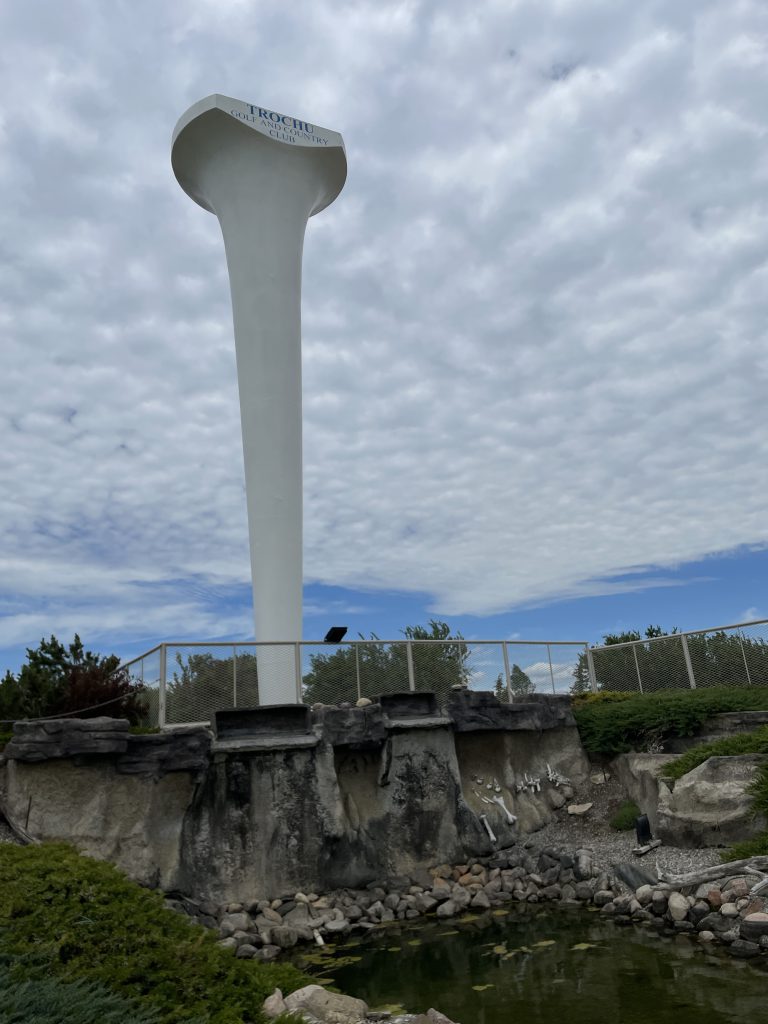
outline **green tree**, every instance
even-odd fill
[[[193,651],[185,657],[180,651],[175,654],[175,666],[167,686],[166,699],[166,722],[173,723],[211,721],[214,711],[235,708],[257,707],[259,703],[257,660],[255,653],[238,653],[235,657],[219,658],[206,651],[197,652]]]
[[[145,716],[147,705],[145,687],[132,682],[127,671],[119,668],[120,660],[116,655],[104,656],[85,650],[78,634],[67,647],[52,635],[48,641],[43,637],[38,648],[27,648],[27,660],[16,676],[8,670],[0,685],[0,720],[18,720],[67,715],[77,712],[77,717],[124,717],[136,725]]]
[[[334,704],[344,701],[354,702],[358,695],[373,698],[383,693],[407,690],[409,685],[407,648],[404,643],[383,645],[373,633],[367,641],[361,636],[362,643],[338,647],[331,653],[319,652],[310,656],[310,669],[303,679],[305,702]],[[466,685],[469,679],[468,648],[460,633],[454,634],[447,623],[431,619],[427,626],[408,626],[402,632],[406,640],[410,640],[416,690],[432,690],[443,701],[454,684]],[[423,641],[442,641],[439,645]]]
[[[517,664],[513,664],[510,671],[510,689],[513,695],[517,697],[523,696],[531,694],[535,691],[535,684],[530,678]]]
[[[512,698],[529,695],[535,692],[535,684],[525,672],[516,664],[512,664],[510,671],[510,693]],[[504,676],[499,672],[494,687],[494,693],[497,698],[504,703],[508,702],[509,696]]]

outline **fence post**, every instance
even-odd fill
[[[295,642],[294,647],[296,698],[296,703],[299,704],[303,703],[302,684],[301,661],[301,646],[300,642]]]
[[[413,661],[412,644],[410,640],[406,642],[406,649],[409,691],[416,691]]]
[[[751,686],[751,678],[746,657],[741,631],[739,629],[738,633],[740,644],[742,656],[744,662],[745,670],[747,678],[747,684]]]
[[[640,694],[644,693],[641,676],[635,643],[633,643],[632,648],[636,670]]]
[[[358,700],[361,698],[360,674],[359,661],[359,647],[356,641],[354,646],[355,658],[356,687]]]
[[[597,681],[595,671],[592,651],[589,644],[585,644],[585,650],[591,690],[594,694],[598,692]]]
[[[161,729],[165,728],[166,720],[166,645],[161,643],[160,652],[160,680],[158,710],[158,724]],[[142,663],[142,675],[143,673],[143,661]]]
[[[551,649],[550,644],[546,644],[548,659],[549,667],[552,690],[554,696],[556,692],[551,656]]]
[[[237,709],[237,645],[233,645],[233,707]]]
[[[502,647],[505,679],[508,703],[512,703],[511,682],[511,677],[507,642],[502,640]]]
[[[687,638],[685,634],[681,634],[681,640],[685,663],[689,682],[690,688],[695,689],[696,687],[696,682],[687,642]]]

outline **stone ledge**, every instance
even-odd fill
[[[101,717],[88,719],[55,719],[37,722],[15,722],[13,737],[6,746],[4,752],[6,759],[27,762],[34,762],[85,755],[123,754],[128,750],[129,738],[129,721],[122,719]]]

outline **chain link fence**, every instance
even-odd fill
[[[296,644],[236,644],[166,643],[123,665],[134,682],[142,682],[149,690],[148,724],[159,727],[210,722],[216,710],[259,706],[259,674],[269,674],[272,685],[276,677],[282,690],[298,702],[331,704],[352,703],[363,697],[374,699],[382,694],[409,691],[433,691],[442,707],[454,686],[461,685],[477,690],[492,690],[503,702],[532,693],[568,693],[581,666],[586,663],[587,644],[580,642],[447,640],[349,641],[336,644],[304,642]]]
[[[673,634],[619,644],[594,647],[589,650],[594,669],[595,686],[598,690],[628,692],[653,693],[663,690],[701,688],[720,686],[768,685],[768,619],[752,622]]]

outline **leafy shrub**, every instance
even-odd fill
[[[768,710],[768,687],[754,687],[732,688],[722,687],[692,690],[674,690],[642,695],[636,694],[627,699],[615,702],[574,705],[574,712],[583,745],[590,754],[611,756],[634,749],[641,749],[652,739],[695,735],[707,719],[717,713],[747,710]]]
[[[745,859],[757,856],[768,856],[768,833],[764,833],[754,838],[736,844],[728,850],[721,854],[721,861],[725,863],[735,860]]]
[[[48,640],[42,639],[38,648],[27,648],[27,662],[21,668],[17,676],[8,671],[0,683],[0,722],[80,713],[79,717],[109,716],[127,718],[132,724],[138,724],[146,714],[145,688],[140,684],[133,684],[127,671],[119,669],[119,659],[116,655],[102,656],[85,650],[79,636],[75,635],[73,642],[67,648],[53,636]]]
[[[193,1017],[206,1024],[237,1024],[262,1021],[261,1003],[278,986],[287,994],[311,980],[289,964],[262,964],[237,958],[217,946],[215,934],[164,908],[162,895],[134,885],[111,865],[84,857],[60,843],[25,847],[0,844],[0,953],[13,958],[16,964],[35,963],[27,968],[28,977],[35,981],[35,970],[63,981],[81,979],[102,984],[124,998],[138,1000],[144,1009],[157,1011],[157,1024],[187,1024]]]
[[[21,970],[0,966],[0,989],[2,996],[0,1007],[0,1024],[61,1024],[65,1021],[69,1024],[157,1024],[158,1017],[155,1011],[145,1011],[136,1004],[113,993],[103,985],[87,981],[63,982],[54,978],[44,977],[28,980],[17,980]]]
[[[768,753],[768,725],[752,732],[740,734],[692,747],[678,758],[664,766],[661,772],[664,776],[679,779],[712,756],[734,756],[757,753]]]
[[[592,691],[575,694],[572,699],[572,706],[574,709],[586,706],[589,707],[597,705],[614,703],[630,699],[635,695],[633,693],[627,692],[605,690],[594,693]]]
[[[640,810],[634,802],[630,801],[626,801],[620,806],[615,814],[610,820],[610,827],[617,831],[629,831],[635,828],[635,822],[637,817],[641,814]]]
[[[0,752],[8,742],[12,739],[13,735],[12,730],[0,730]]]

